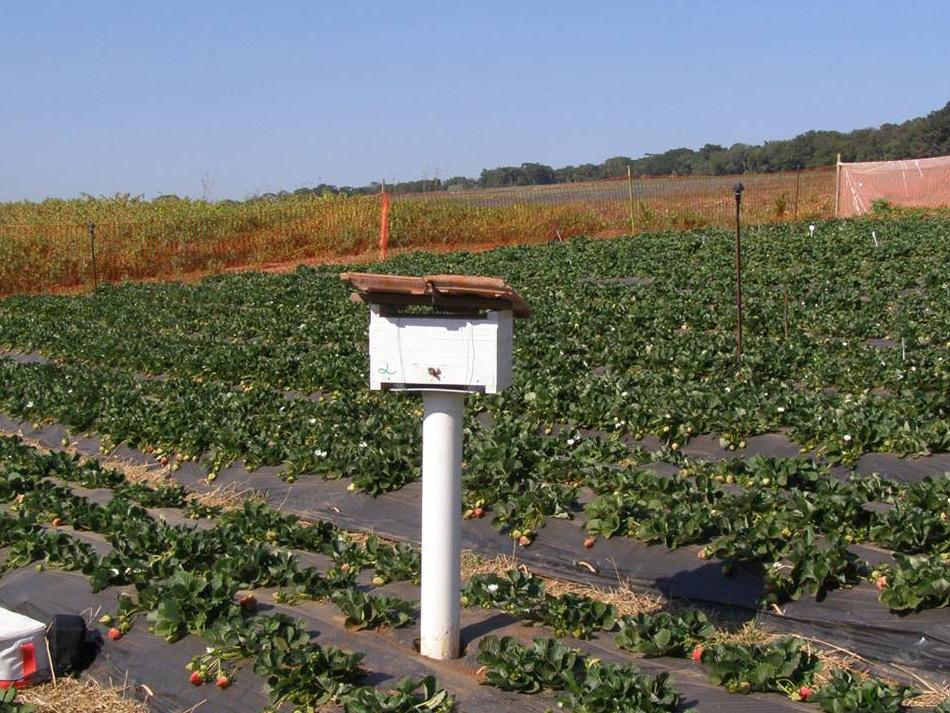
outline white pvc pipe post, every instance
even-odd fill
[[[424,391],[422,496],[420,654],[439,661],[459,657],[461,519],[461,476],[464,400],[465,392]]]

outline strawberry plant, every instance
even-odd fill
[[[701,663],[708,668],[710,682],[723,686],[732,693],[747,693],[753,691],[775,691],[789,693],[811,683],[820,666],[818,658],[804,647],[804,643],[799,640],[787,638],[771,643],[759,643],[748,645],[728,643],[717,644],[704,648],[700,657]]]
[[[640,673],[632,666],[620,664],[588,661],[583,676],[569,675],[565,683],[565,694],[558,701],[558,707],[578,713],[663,713],[682,710],[681,699],[669,674],[662,673],[652,678]],[[682,713],[696,713],[695,709],[687,709]]]
[[[554,639],[535,639],[532,647],[522,644],[509,637],[498,638],[490,635],[480,643],[478,662],[482,665],[477,674],[481,683],[499,688],[528,694],[546,690],[564,690],[564,694],[558,701],[558,707],[585,713],[607,713],[612,711],[656,713],[680,710],[680,699],[668,674],[663,673],[654,678],[641,674],[633,666],[602,662],[565,647]]]
[[[589,638],[598,631],[611,631],[616,627],[617,615],[616,608],[612,605],[589,597],[568,592],[559,596],[545,595],[531,614],[532,619],[553,628],[555,636],[585,639]]]
[[[333,602],[345,616],[346,625],[358,630],[379,628],[385,626],[399,628],[407,625],[413,621],[414,605],[395,597],[367,594],[354,588],[335,591],[331,598]]]
[[[370,686],[365,686],[357,688],[343,698],[343,713],[417,713],[430,710],[434,713],[450,713],[455,710],[454,698],[444,689],[439,688],[433,676],[426,676],[419,679],[405,678],[396,683],[390,690],[382,691]]]
[[[616,627],[617,614],[615,606],[582,595],[568,593],[558,596],[549,595],[543,591],[543,581],[528,572],[516,569],[508,571],[505,575],[486,574],[473,577],[462,593],[463,604],[497,608],[530,622],[542,623],[553,628],[557,636],[569,636],[585,639],[590,637],[599,630],[610,631]]]
[[[491,574],[477,575],[471,578],[462,593],[463,602],[466,606],[470,605],[501,609],[515,616],[529,618],[544,596],[544,585],[542,580],[529,572],[519,569],[511,569],[504,575]]]
[[[894,553],[894,566],[883,568],[884,585],[879,596],[880,600],[893,611],[912,611],[925,608],[945,607],[950,605],[950,565],[944,556],[910,555]]]
[[[715,629],[704,613],[698,610],[689,610],[681,614],[662,612],[656,614],[642,613],[622,618],[615,639],[617,646],[624,649],[641,653],[649,657],[664,656],[684,657],[700,642],[712,635]]]
[[[557,640],[539,638],[529,647],[507,636],[502,638],[487,636],[479,643],[478,662],[481,666],[478,674],[481,681],[497,688],[531,694],[546,689],[562,689],[565,684],[565,678],[569,673],[583,669],[583,660],[577,652],[562,645]]]
[[[903,700],[917,694],[910,687],[887,684],[875,678],[861,678],[849,671],[837,668],[832,674],[832,678],[810,699],[820,705],[821,709],[829,713],[898,713],[904,709]]]
[[[803,535],[791,541],[783,554],[783,562],[774,563],[766,572],[766,588],[769,600],[774,601],[797,600],[806,595],[815,597],[820,601],[829,590],[854,585],[866,578],[870,568],[848,549],[845,541],[840,539],[819,543],[813,530],[806,527]]]

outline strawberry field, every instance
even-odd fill
[[[515,330],[515,385],[500,396],[468,398],[463,482],[465,546],[486,557],[513,553],[527,568],[470,577],[464,593],[467,654],[458,664],[435,664],[413,654],[417,591],[421,398],[367,390],[367,308],[352,302],[336,268],[303,268],[289,275],[235,274],[188,285],[127,284],[76,297],[13,297],[0,300],[0,428],[30,436],[54,451],[42,452],[12,438],[0,440],[0,537],[4,571],[0,604],[52,584],[105,614],[106,652],[149,685],[123,647],[140,646],[178,665],[165,686],[167,699],[182,708],[207,696],[214,710],[317,710],[326,705],[349,711],[473,710],[484,704],[507,710],[637,711],[720,710],[748,704],[750,710],[898,711],[950,680],[950,220],[913,217],[881,220],[774,226],[752,229],[744,240],[745,335],[742,358],[736,359],[732,237],[715,230],[501,249],[481,254],[406,255],[371,268],[401,274],[465,273],[503,276],[535,309]],[[665,611],[625,613],[589,594],[549,594],[540,575],[605,587],[623,583],[667,597]],[[166,474],[161,486],[130,483],[119,473],[59,451],[68,447],[95,457],[115,453]],[[238,507],[206,507],[190,496],[224,486],[261,496]],[[724,633],[750,620],[777,636],[739,643]],[[833,670],[818,650],[845,652],[861,665]]]

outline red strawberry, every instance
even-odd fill
[[[191,673],[189,680],[192,685],[196,686],[200,686],[205,682],[203,677],[201,673],[197,671]]]
[[[54,517],[51,521],[51,525],[55,527],[58,527],[64,524],[62,518],[58,517]]]
[[[478,506],[473,509],[472,513],[474,517],[480,519],[485,516],[485,510],[483,506]]]
[[[526,547],[530,545],[532,541],[531,538],[526,535],[522,535],[518,541],[522,547]]]
[[[799,696],[802,701],[806,701],[810,698],[813,693],[813,691],[810,687],[806,686],[802,686],[798,692]]]
[[[163,467],[168,465],[169,461],[169,460],[168,456],[164,455],[160,458],[159,462]]]
[[[219,674],[215,681],[215,685],[221,689],[225,689],[231,685],[231,679],[227,675],[223,674]]]
[[[586,549],[590,549],[594,546],[595,542],[595,538],[589,537],[584,540],[583,544]]]
[[[703,548],[698,551],[697,556],[698,558],[702,560],[706,560],[709,556],[709,554],[706,548]]]
[[[702,657],[704,652],[704,648],[700,645],[697,645],[693,650],[691,656],[692,660],[696,663],[701,663]]]
[[[111,640],[117,641],[123,637],[123,633],[119,628],[113,627],[108,630],[107,635]]]
[[[246,594],[239,599],[239,606],[243,609],[247,611],[255,611],[258,603],[256,597],[252,594]]]
[[[877,578],[875,582],[876,586],[879,591],[883,591],[887,586],[888,584],[886,576],[882,575]]]

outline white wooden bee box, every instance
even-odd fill
[[[370,385],[372,389],[421,390],[441,389],[490,393],[496,393],[510,384],[512,356],[512,313],[508,311],[490,311],[482,318],[448,315],[416,315],[384,316],[378,304],[371,306],[369,337],[370,363]]]

